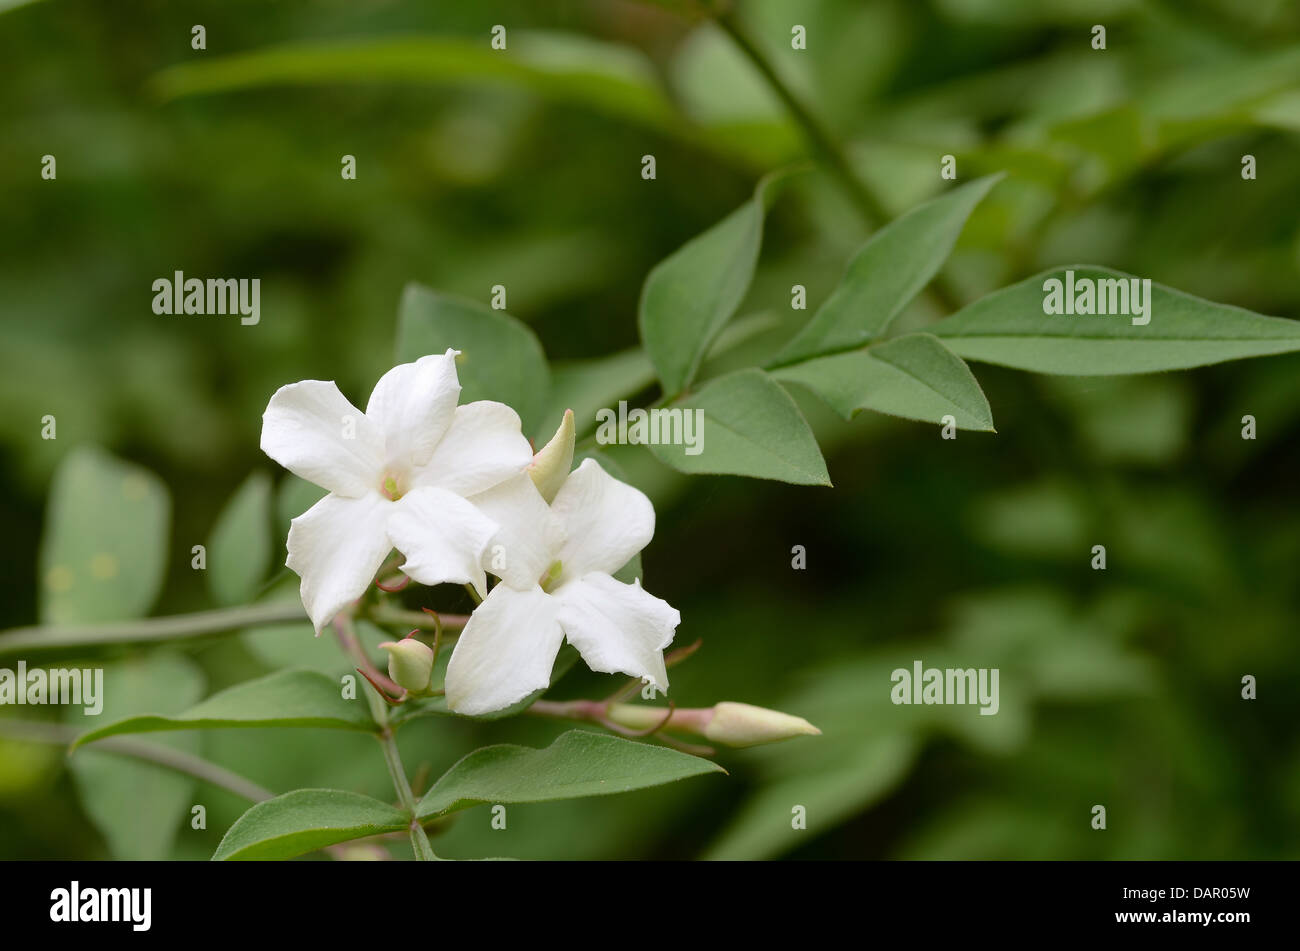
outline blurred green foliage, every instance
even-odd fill
[[[273,564],[282,564],[286,522],[314,500],[313,488],[275,470],[257,450],[261,410],[282,383],[331,378],[358,400],[392,361],[402,289],[412,280],[482,304],[499,283],[554,363],[555,405],[601,406],[651,382],[642,356],[624,353],[593,381],[575,368],[634,346],[641,282],[659,260],[745,202],[762,173],[806,154],[797,126],[720,29],[654,6],[608,0],[556,3],[137,3],[124,12],[84,1],[43,0],[0,12],[3,230],[0,259],[0,505],[7,533],[1,627],[31,624],[41,616],[108,620],[139,609],[50,591],[63,520],[152,523],[157,550],[112,553],[135,585],[115,597],[152,600],[159,558],[166,572],[155,612],[211,608],[254,584],[227,550],[225,581],[190,570],[192,545],[228,546],[249,520],[275,521]],[[849,423],[792,387],[825,450],[834,489],[677,474],[636,446],[609,454],[658,505],[658,536],[643,557],[651,588],[682,611],[679,643],[705,639],[699,653],[674,671],[673,700],[691,707],[731,698],[807,716],[824,736],[720,757],[730,774],[614,797],[511,807],[508,830],[493,832],[482,809],[452,818],[434,843],[440,855],[545,857],[1296,858],[1300,853],[1297,604],[1300,357],[1281,356],[1172,374],[1082,380],[977,366],[999,432],[941,441],[934,427],[864,413]],[[817,0],[799,6],[809,49],[790,50],[790,3],[741,0],[738,15],[788,84],[841,139],[882,206],[895,216],[940,191],[939,157],[954,154],[962,180],[1005,169],[1009,177],[974,213],[942,275],[965,300],[1052,266],[1087,260],[1265,314],[1300,318],[1300,6],[1281,0],[1038,4],[1016,0]],[[231,794],[87,749],[74,756],[0,732],[0,858],[206,856],[247,804]],[[705,360],[700,379],[771,357],[827,295],[869,230],[831,178],[794,180],[773,207],[735,348]],[[179,712],[207,693],[287,665],[336,670],[305,624],[159,651],[112,652],[109,673],[139,684],[114,714]],[[286,730],[176,734],[170,739],[275,791],[326,785],[391,799],[378,748],[365,736]],[[927,664],[1001,667],[1002,711],[891,705],[889,672],[919,657]],[[173,272],[262,278],[262,322],[154,316],[150,283]],[[483,742],[546,743],[565,726],[526,717],[490,723],[417,720],[399,735],[405,761],[440,772]],[[172,495],[141,474],[70,463],[63,478],[102,479],[90,515],[45,508],[56,465],[101,458],[93,444],[158,473]],[[558,696],[603,696],[608,680],[575,668]],[[943,312],[925,296],[898,318],[901,330],[924,328]],[[509,68],[486,51],[497,22],[521,52]],[[189,828],[190,801],[207,805],[207,831]],[[791,312],[789,288],[807,286],[810,312]],[[1089,828],[1093,804],[1107,805],[1107,831]],[[1259,678],[1259,700],[1240,699],[1245,674]],[[1107,25],[1107,50],[1090,48],[1092,24]],[[641,155],[657,156],[657,180],[641,180]],[[808,831],[790,830],[794,804],[807,807]],[[190,49],[192,24],[206,25],[207,50]],[[357,156],[357,180],[340,179],[342,155]],[[1107,570],[1089,569],[1094,544],[1107,546]],[[39,177],[44,154],[57,157],[57,180]],[[1258,179],[1241,179],[1242,155],[1256,156]],[[57,440],[41,439],[43,416],[57,417]],[[807,569],[791,569],[792,546],[806,546]],[[1258,438],[1241,439],[1243,415],[1257,418]],[[93,580],[105,563],[70,566]]]

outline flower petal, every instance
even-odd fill
[[[510,407],[495,401],[479,401],[456,407],[453,421],[426,464],[413,477],[413,485],[433,485],[467,497],[491,488],[524,469],[532,461],[532,451],[528,441],[522,434],[518,414]]]
[[[598,672],[623,674],[652,681],[660,691],[667,692],[668,682],[662,651],[672,642],[681,614],[666,602],[644,591],[638,583],[624,584],[603,573],[592,573],[561,586],[554,595],[560,605],[559,621],[568,639],[578,650],[589,667]]]
[[[396,366],[383,375],[373,389],[365,413],[383,434],[385,441],[385,465],[391,470],[404,471],[425,465],[451,425],[460,392],[455,363],[457,351],[449,349],[445,354],[424,356],[414,362]]]
[[[487,595],[486,578],[481,564],[485,550],[499,527],[494,521],[460,496],[442,489],[423,487],[408,493],[396,503],[388,522],[388,532],[393,544],[407,559],[400,569],[417,582],[428,585],[447,583],[473,584],[481,596]]]
[[[654,533],[655,515],[651,501],[640,491],[612,477],[590,456],[569,476],[557,494],[551,507],[560,522],[565,538],[559,557],[563,563],[565,577],[579,577],[593,571],[613,575],[648,544]]]
[[[525,592],[499,584],[474,611],[457,642],[447,669],[445,687],[448,707],[455,712],[468,715],[480,715],[505,708],[549,684],[552,668],[564,636],[557,621],[555,600],[535,586]]]
[[[363,594],[392,548],[386,525],[390,502],[374,491],[352,499],[331,494],[326,496],[291,522],[288,538],[288,567],[301,576],[301,599],[318,634],[343,607]]]
[[[520,473],[489,490],[471,497],[470,501],[499,527],[484,552],[483,567],[509,585],[519,590],[525,590],[537,584],[541,576],[557,556],[561,538],[559,524],[527,473]]]
[[[382,436],[372,423],[345,398],[334,382],[309,380],[281,387],[271,398],[264,413],[260,445],[268,456],[300,477],[341,496],[356,498],[378,487],[383,456]]]

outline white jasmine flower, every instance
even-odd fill
[[[474,497],[475,504],[501,527],[483,555],[486,567],[502,579],[474,612],[457,642],[446,675],[446,699],[451,710],[466,714],[481,714],[504,708],[547,685],[561,643],[566,637],[593,670],[642,678],[666,692],[668,684],[663,654],[680,622],[679,612],[635,583],[626,585],[611,576],[647,545],[653,535],[655,517],[652,504],[643,493],[611,477],[591,458],[566,478],[549,507],[527,473]]]
[[[393,547],[409,556],[401,570],[422,583],[472,583],[485,590],[481,554],[498,526],[464,499],[521,472],[533,456],[514,409],[488,400],[457,407],[460,390],[454,363],[457,350],[394,367],[378,381],[362,414],[343,396],[334,382],[308,380],[282,387],[272,397],[263,416],[261,447],[267,455],[299,476],[330,491],[328,495],[290,523],[287,566],[301,576],[301,599],[318,633],[347,604],[361,596]],[[405,542],[414,525],[420,526],[419,555],[412,558]]]

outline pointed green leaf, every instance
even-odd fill
[[[409,823],[408,815],[391,805],[354,792],[324,789],[300,789],[251,806],[228,830],[213,856],[213,860],[252,860],[287,859],[334,844],[358,838],[406,829]]]
[[[481,88],[491,86],[522,89],[551,101],[583,106],[617,117],[682,134],[676,112],[664,94],[653,67],[640,50],[567,33],[517,30],[511,27],[506,51],[491,49],[486,37],[409,36],[299,42],[178,65],[159,72],[150,82],[151,92],[165,99],[270,85],[337,84],[344,82],[423,82]]]
[[[83,749],[70,756],[68,762],[82,808],[104,838],[111,856],[116,860],[157,861],[171,857],[178,831],[185,827],[194,798],[195,783],[193,778],[156,764],[142,762],[94,749]],[[103,718],[118,719],[143,710],[180,710],[195,702],[205,689],[203,671],[186,656],[163,651],[103,666],[102,709],[97,717],[87,716],[80,705],[65,706],[62,717],[65,724],[79,730]],[[190,754],[199,754],[200,738],[193,735],[161,737],[160,744]]]
[[[787,365],[818,355],[859,346],[881,335],[909,302],[925,287],[943,265],[973,209],[1002,177],[1000,173],[969,182],[911,210],[873,235],[849,263],[844,278],[808,323],[775,358],[774,365]]]
[[[674,396],[690,384],[711,344],[744,299],[752,279],[761,246],[764,217],[788,172],[776,172],[761,179],[752,198],[713,227],[695,237],[657,265],[648,276],[641,292],[638,320],[642,341],[663,385],[664,393]]]
[[[218,518],[207,546],[207,582],[215,600],[222,605],[234,605],[246,602],[256,594],[269,566],[271,554],[270,522],[271,516],[271,479],[264,471],[258,471],[251,474],[226,504]]]
[[[343,700],[341,683],[333,678],[311,671],[289,669],[234,686],[211,696],[183,713],[171,716],[143,715],[121,720],[90,731],[77,739],[74,748],[108,736],[166,731],[221,728],[292,727],[324,728],[370,732],[376,728],[363,699]]]
[[[725,771],[712,761],[660,746],[574,729],[561,735],[548,747],[540,749],[505,744],[482,748],[463,758],[438,780],[419,803],[417,813],[423,821],[483,803],[515,803],[548,801],[618,793],[659,785],[706,773]]]
[[[773,379],[761,370],[751,368],[719,377],[705,384],[699,391],[676,400],[668,409],[685,413],[698,409],[704,413],[695,433],[694,447],[681,438],[673,443],[652,443],[649,448],[658,458],[679,471],[696,474],[730,474],[778,480],[797,484],[830,485],[828,473],[815,437],[794,401]],[[685,414],[672,424],[677,432],[682,432]]]
[[[54,475],[39,559],[40,572],[39,613],[42,621],[56,625],[141,618],[153,606],[165,577],[170,511],[168,490],[152,472],[117,459],[94,446],[75,449],[62,463]]]
[[[931,334],[910,334],[857,350],[817,358],[773,371],[777,379],[801,384],[818,395],[847,420],[863,409],[938,424],[946,414],[954,417],[958,428],[993,432],[992,415],[986,397],[968,366]]]
[[[1048,374],[1085,375],[1133,374],[1187,368],[1235,359],[1300,350],[1300,321],[1264,316],[1240,308],[1214,303],[1153,282],[1142,298],[1150,322],[1136,326],[1127,314],[1089,315],[1044,313],[1047,280],[1065,281],[1072,270],[1076,293],[1081,279],[1092,281],[1128,281],[1137,279],[1123,272],[1092,266],[1080,265],[1050,270],[986,296],[929,328],[952,350],[965,358]],[[1093,284],[1104,290],[1109,309],[1115,309],[1122,284]]]
[[[455,363],[462,389],[460,403],[494,399],[518,411],[525,434],[536,431],[540,423],[550,385],[549,369],[541,345],[533,331],[511,315],[471,300],[442,294],[417,284],[407,284],[400,305],[396,352],[398,363],[410,362],[428,354],[441,354],[450,348],[461,352]]]

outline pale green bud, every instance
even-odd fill
[[[713,716],[705,727],[703,733],[706,738],[714,742],[735,747],[745,747],[778,741],[801,735],[820,735],[821,731],[803,718],[747,704],[734,702],[720,702],[713,707]]]
[[[415,638],[407,638],[400,641],[380,643],[380,647],[389,653],[389,677],[400,686],[413,693],[423,693],[429,688],[432,674],[434,654],[431,648]]]
[[[527,470],[534,484],[548,504],[553,500],[566,479],[572,467],[576,434],[573,413],[571,409],[565,411],[561,424],[552,438],[534,457]]]
[[[614,703],[609,705],[604,714],[610,721],[632,730],[663,730],[701,735],[712,742],[733,747],[746,747],[788,739],[801,735],[820,735],[821,731],[803,718],[743,703],[721,702],[710,708],[676,708],[670,716],[667,708],[636,704]]]

